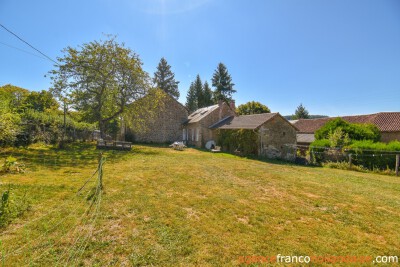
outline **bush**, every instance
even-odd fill
[[[353,163],[357,165],[362,165],[366,167],[371,170],[386,170],[395,168],[395,154],[400,154],[400,141],[393,141],[387,144],[385,143],[377,142],[375,143],[370,140],[363,141],[356,141],[349,145],[345,147],[345,152],[353,154]]]
[[[25,123],[23,130],[23,134],[20,135],[21,140],[17,140],[17,144],[27,145],[32,143],[41,142],[55,144],[61,141],[64,133],[64,116],[55,112],[39,112],[28,108],[23,114],[22,118]],[[94,124],[85,123],[76,121],[69,116],[66,116],[66,135],[64,138],[65,141],[74,141],[77,139],[85,140],[90,138],[91,134],[95,128]]]
[[[330,147],[336,148],[337,147],[343,147],[344,145],[348,145],[350,142],[349,135],[342,130],[342,128],[338,128],[331,132],[329,133],[328,138],[330,143]]]
[[[356,151],[363,150],[388,151],[399,151],[400,153],[400,141],[393,141],[389,143],[375,142],[374,142],[370,140],[365,140],[363,141],[355,141],[351,144],[345,147],[348,150]]]
[[[233,153],[237,150],[241,152],[244,155],[257,155],[257,135],[251,130],[241,129],[239,130],[219,130],[218,139],[217,143],[226,151]]]
[[[324,155],[325,151],[329,146],[330,148],[330,141],[327,139],[319,139],[321,140],[316,140],[310,144],[309,151],[311,164],[312,163],[314,164],[323,162],[325,157]]]
[[[4,114],[0,114],[0,145],[12,145],[20,131],[21,130],[19,125],[21,121],[21,117],[17,114],[11,113],[2,113]]]
[[[369,171],[362,166],[359,166],[352,164],[352,166],[350,166],[349,162],[343,161],[339,162],[335,162],[329,161],[328,162],[321,164],[325,167],[335,169],[347,170],[351,170],[363,172],[366,172]]]
[[[371,172],[379,174],[388,175],[395,175],[394,171],[390,170],[389,168],[383,169],[375,169],[369,170],[371,169],[366,168],[362,165],[355,165],[353,164],[350,166],[349,162],[343,161],[339,162],[335,162],[329,161],[321,164],[323,165],[321,166],[334,169],[349,170],[361,172]]]
[[[314,141],[310,144],[310,148],[321,148],[330,147],[330,141],[327,139],[319,139]]]
[[[331,120],[325,124],[325,125],[315,132],[315,137],[317,140],[324,139],[328,139],[330,134],[336,130],[336,129],[341,128],[343,132],[348,134],[349,137],[352,141],[357,140],[371,140],[377,142],[380,140],[380,131],[375,125],[371,124],[357,124],[349,123],[340,118],[335,119]]]
[[[9,224],[13,219],[18,217],[20,216],[30,208],[30,205],[27,199],[26,195],[19,197],[12,192],[11,190],[11,186],[9,186],[9,188],[1,194],[0,205],[0,228],[5,226]]]
[[[25,170],[25,166],[17,161],[17,158],[11,157],[13,156],[8,156],[5,160],[0,170],[0,172],[6,173],[10,173],[14,172],[18,173],[26,171]]]

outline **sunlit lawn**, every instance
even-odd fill
[[[0,157],[10,153],[27,163],[27,173],[0,175],[0,192],[4,191],[10,183],[16,194],[26,194],[31,203],[31,210],[1,230],[0,262],[6,266],[74,266],[78,265],[93,266],[224,266],[239,265],[239,256],[308,255],[400,255],[400,178],[331,169],[305,167],[279,163],[271,163],[243,158],[222,153],[216,154],[193,149],[183,151],[147,146],[137,146],[130,152],[105,152],[107,160],[104,166],[104,191],[91,208],[86,196],[96,181],[92,179],[80,194],[75,194],[96,169],[98,152],[91,144],[75,146],[65,151],[44,148],[5,150]]]

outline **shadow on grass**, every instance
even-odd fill
[[[101,152],[110,162],[117,162],[125,160],[135,155],[157,155],[161,152],[150,148],[168,147],[166,144],[144,144],[149,147],[149,149],[144,149],[138,148],[135,144],[130,151],[122,150],[117,150],[97,149],[95,142],[88,142],[84,143],[71,143],[66,145],[65,148],[61,149],[51,145],[35,144],[28,147],[10,148],[3,149],[0,153],[0,166],[6,157],[11,156],[17,158],[17,161],[24,164],[28,169],[34,171],[44,167],[56,170],[66,167],[72,167],[81,168],[90,165],[96,165],[98,161],[99,155]]]
[[[46,167],[54,169],[58,169],[62,167],[82,167],[97,161],[95,150],[91,148],[89,144],[85,143],[81,143],[79,144],[75,144],[64,149],[59,149],[52,146],[39,145],[23,148],[16,148],[8,149],[0,153],[0,158],[5,158],[9,156],[17,158],[18,162],[25,164],[30,170],[35,170],[39,167]]]
[[[203,148],[191,147],[191,148],[196,150],[202,152],[213,154],[219,154],[230,157],[237,157],[239,158],[252,160],[277,165],[288,166],[292,166],[310,168],[317,168],[322,166],[312,165],[298,164],[298,163],[287,161],[280,159],[271,159],[266,157],[254,155],[239,155],[237,154],[224,151],[214,153],[207,149]]]

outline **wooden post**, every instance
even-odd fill
[[[103,159],[104,161],[103,156],[103,155],[100,151],[98,158],[99,163],[98,168],[98,179],[100,190],[103,190]]]
[[[310,163],[312,163],[313,165],[314,161],[313,148],[312,150],[311,148],[310,155]]]
[[[399,176],[399,172],[400,158],[400,154],[397,154],[396,157],[396,163],[395,168],[396,176]]]
[[[352,166],[352,155],[350,152],[349,157],[349,168],[353,167]]]

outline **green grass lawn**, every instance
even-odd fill
[[[239,265],[239,256],[310,255],[356,255],[361,256],[400,255],[400,178],[332,169],[307,167],[253,160],[222,153],[213,153],[192,149],[183,151],[147,146],[135,146],[132,151],[105,151],[107,160],[104,166],[104,191],[92,207],[86,196],[96,181],[91,180],[78,196],[76,192],[97,168],[97,152],[93,145],[78,145],[62,151],[40,147],[28,149],[11,149],[3,151],[0,155],[12,154],[26,163],[27,171],[22,174],[9,174],[0,176],[0,193],[11,184],[15,194],[25,194],[30,201],[31,209],[4,228],[0,229],[0,264],[7,266],[185,266],[230,266]]]

